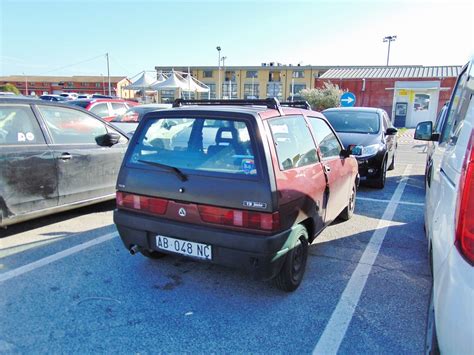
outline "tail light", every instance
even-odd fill
[[[116,195],[116,199],[117,207],[122,208],[136,210],[153,214],[164,214],[166,211],[168,205],[168,201],[164,199],[132,194],[117,191]]]
[[[459,251],[470,264],[474,266],[474,131],[472,131],[468,149],[461,173],[459,189],[458,204],[456,212],[456,239],[455,243]]]
[[[210,206],[198,206],[199,213],[203,221],[209,223],[231,226],[269,231],[276,231],[280,226],[280,217],[278,212],[272,213],[266,213],[236,210]]]

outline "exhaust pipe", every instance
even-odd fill
[[[130,254],[133,255],[134,255],[139,252],[139,247],[136,245],[132,245],[129,250]]]

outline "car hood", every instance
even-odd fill
[[[354,133],[341,133],[337,133],[343,144],[345,148],[351,145],[357,145],[366,146],[381,143],[382,141],[380,134],[376,134]]]

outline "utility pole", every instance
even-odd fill
[[[25,74],[24,72],[23,74],[25,77],[25,96],[28,96],[28,79],[26,75]]]
[[[228,57],[224,56],[220,59],[222,60],[223,78],[223,82],[222,86],[224,87],[225,83],[224,85],[226,79],[225,75],[226,71],[225,66],[225,61],[227,58]],[[222,94],[222,98],[224,97]]]
[[[218,52],[218,87],[216,92],[217,98],[218,99],[222,98],[221,97],[221,93],[220,95],[221,89],[221,72],[220,67],[221,59],[220,54],[221,48],[222,47],[218,46],[216,48]]]
[[[108,84],[108,95],[111,96],[111,81],[110,77],[109,62],[109,55],[110,54],[106,53],[107,65]]]
[[[393,36],[387,36],[383,38],[383,43],[388,42],[388,48],[387,61],[386,66],[390,65],[389,64],[390,50],[390,46],[391,42],[396,40],[397,36],[395,35],[391,35]]]

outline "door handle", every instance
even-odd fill
[[[324,169],[326,173],[330,173],[331,169],[330,166],[326,165],[324,165]]]
[[[57,158],[64,161],[66,161],[72,159],[72,155],[68,153],[63,153]]]

